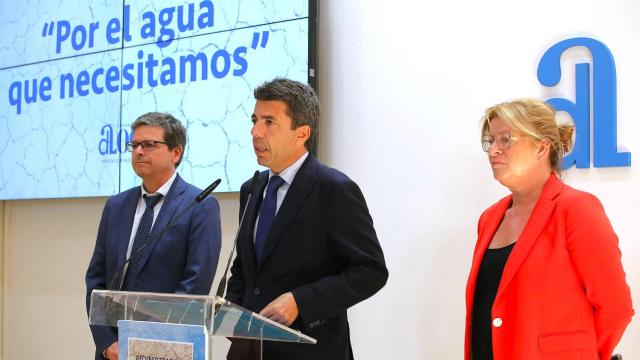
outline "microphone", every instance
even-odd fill
[[[236,232],[232,249],[228,259],[224,274],[217,288],[216,297],[222,297],[226,289],[227,281],[227,276],[234,253],[237,246],[238,238],[240,231],[242,227],[248,206],[253,194],[260,172],[256,170],[252,179],[251,187],[243,210],[238,228]],[[216,306],[216,312],[217,312],[219,305],[218,303]]]
[[[203,200],[221,183],[221,179],[217,179],[211,184],[206,188],[198,195],[196,197],[193,204],[201,202]]]
[[[165,226],[162,229],[158,236],[154,238],[150,238],[133,252],[130,255],[120,267],[116,275],[112,280],[108,289],[109,290],[120,290],[121,286],[121,280],[125,266],[133,259],[141,254],[143,249],[145,248],[153,242],[161,238],[166,230],[174,225],[176,221],[180,219],[183,215],[183,214],[194,206],[202,201],[221,183],[221,179],[217,179],[197,196],[190,205],[185,208],[177,215],[172,217],[170,222]]]

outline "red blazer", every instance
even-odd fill
[[[495,360],[518,359],[534,360],[539,359],[590,359],[609,360],[633,314],[630,292],[620,260],[621,255],[615,234],[601,204],[595,196],[569,187],[552,174],[547,183],[506,263],[492,310],[492,343]],[[486,210],[479,219],[478,237],[466,290],[465,360],[471,359],[471,328],[473,303],[477,274],[485,252],[512,201],[511,196],[507,196]]]

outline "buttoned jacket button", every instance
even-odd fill
[[[492,323],[494,327],[498,328],[502,326],[503,322],[503,320],[501,318],[497,317],[493,319]]]
[[[256,287],[255,289],[254,287],[254,295],[260,295],[261,293],[260,289]]]

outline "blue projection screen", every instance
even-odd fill
[[[254,107],[253,89],[265,81],[280,76],[313,83],[314,77],[310,48],[314,46],[314,0],[179,1],[19,1],[0,1],[0,113],[0,199],[56,198],[112,195],[138,184],[139,180],[130,166],[131,153],[126,152],[125,145],[131,138],[130,124],[141,114],[152,111],[169,112],[182,121],[188,132],[188,143],[183,161],[178,170],[184,179],[203,189],[216,178],[222,178],[221,191],[238,191],[242,182],[251,177],[257,167],[250,137],[250,116]]]

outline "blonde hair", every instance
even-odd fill
[[[481,120],[482,136],[489,135],[489,125],[494,118],[500,118],[509,127],[515,130],[523,133],[538,141],[547,140],[550,144],[550,151],[549,158],[552,169],[558,174],[560,171],[560,166],[563,156],[569,152],[573,145],[573,137],[574,125],[566,123],[558,124],[556,118],[556,111],[547,103],[538,99],[532,98],[523,98],[494,105],[485,110],[484,116]]]

